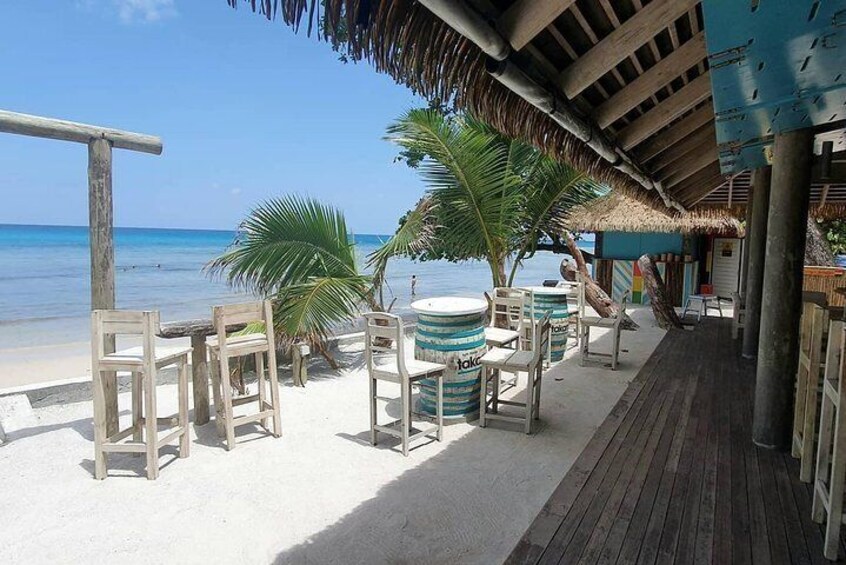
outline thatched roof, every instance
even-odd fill
[[[720,169],[710,77],[711,70],[704,39],[706,23],[699,0],[594,2],[559,0],[226,0],[232,6],[244,4],[272,19],[279,19],[295,29],[302,27],[326,40],[352,60],[366,60],[425,98],[469,111],[507,135],[524,140],[587,173],[621,193],[660,208],[659,190],[673,203],[689,210],[705,200],[729,205],[746,202],[748,173],[726,177]],[[846,201],[846,185],[838,172],[837,181],[815,175],[818,191],[812,194],[811,202]],[[601,141],[615,150],[603,153],[632,174],[624,174],[587,146]],[[837,152],[846,147],[846,137],[839,129],[834,139]],[[463,33],[456,31],[440,18],[450,19]],[[582,133],[583,142],[564,128]],[[516,75],[528,80],[517,85]],[[510,89],[521,90],[525,99]]]
[[[744,228],[736,216],[728,214],[726,210],[696,210],[682,214],[676,212],[666,213],[651,208],[622,194],[611,193],[588,204],[574,208],[567,217],[567,224],[572,230],[594,232],[613,231],[645,233],[649,232],[717,234],[735,237],[744,235]]]

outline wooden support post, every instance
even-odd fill
[[[747,276],[745,286],[745,313],[742,354],[746,359],[753,359],[757,356],[765,257],[771,176],[772,168],[768,166],[753,171],[751,198],[755,200],[751,212],[751,220],[747,228],[748,256]]]
[[[811,129],[776,134],[768,218],[766,251],[761,308],[760,339],[758,352],[755,399],[752,430],[754,443],[764,448],[782,449],[790,446],[793,403],[794,379],[798,362],[800,308],[802,299],[802,280],[810,191],[814,136]]]
[[[742,242],[742,257],[740,283],[740,293],[744,298],[746,294],[745,287],[747,282],[749,258],[749,234],[751,226],[754,202],[754,197],[753,190],[749,190],[746,207],[746,217],[745,236]],[[731,199],[731,194],[734,178],[733,176],[730,180],[729,191],[729,199]]]
[[[206,339],[206,335],[197,333],[191,335],[191,339],[192,353],[191,357],[192,365],[192,386],[194,406],[194,421],[196,425],[203,425],[209,422],[209,384]]]
[[[94,138],[88,143],[89,216],[91,268],[91,309],[115,309],[115,279],[113,233],[112,168],[112,143],[104,138]],[[107,375],[104,381],[107,435],[112,437],[118,430],[117,382],[113,375]],[[105,351],[106,355],[115,351],[114,335],[106,338]]]

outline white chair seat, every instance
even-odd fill
[[[499,347],[512,343],[520,338],[520,332],[503,328],[491,327],[485,327],[485,335],[486,345],[490,346]]]
[[[613,318],[591,317],[582,317],[580,322],[584,325],[589,325],[595,327],[600,327],[613,328],[617,319]]]
[[[134,365],[141,366],[143,362],[143,347],[137,346],[106,355],[102,358],[102,362],[107,364]],[[155,351],[155,360],[157,366],[163,366],[183,356],[190,354],[192,350],[192,347],[176,346],[156,346]]]
[[[231,352],[243,349],[253,349],[259,347],[267,347],[268,343],[267,335],[261,333],[253,333],[243,335],[227,336],[226,341],[227,350]],[[212,349],[219,349],[219,340],[217,336],[212,336],[207,339],[207,346]]]
[[[430,374],[442,372],[446,370],[446,365],[418,360],[406,359],[405,364],[410,378],[422,377]],[[393,375],[399,377],[400,374],[396,359],[385,363],[374,365],[373,371],[377,373],[383,373]]]
[[[493,347],[480,360],[480,364],[494,368],[528,371],[533,359],[533,351],[517,351],[510,349]]]

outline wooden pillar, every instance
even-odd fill
[[[115,309],[115,277],[113,231],[112,170],[112,143],[104,138],[92,138],[88,144],[89,216],[91,267],[91,309]],[[107,434],[110,436],[118,431],[117,381],[110,375],[106,380],[105,393]],[[105,352],[110,353],[116,350],[113,336],[105,343]]]
[[[740,280],[739,292],[745,299],[746,293],[746,287],[748,279],[749,253],[749,249],[750,233],[752,228],[754,199],[754,188],[750,187],[747,200],[745,216],[745,236],[742,242],[742,256]]]
[[[748,254],[748,264],[745,287],[745,316],[744,320],[742,354],[746,359],[753,359],[757,356],[758,348],[764,268],[766,248],[767,229],[771,179],[772,168],[768,166],[754,170],[752,181],[752,197],[754,201],[752,208],[752,218],[747,227]]]
[[[809,128],[775,135],[774,157],[767,229],[766,256],[764,271],[753,424],[753,442],[759,446],[772,449],[787,449],[791,441],[794,383],[798,360],[803,268],[810,190],[814,134]]]

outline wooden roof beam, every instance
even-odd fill
[[[554,22],[560,15],[574,4],[576,0],[518,0],[504,12],[497,22],[497,28],[505,37],[514,49],[519,51],[535,38],[543,30]]]
[[[654,0],[630,18],[562,72],[560,76],[560,85],[568,98],[572,99],[611,70],[624,59],[630,56],[639,48],[697,4],[700,0]]]
[[[698,197],[706,191],[708,193],[712,192],[721,186],[725,181],[725,177],[720,170],[719,163],[714,162],[698,171],[673,187],[670,191],[674,196],[680,200],[687,202]]]
[[[672,169],[667,174],[663,176],[663,183],[666,188],[671,188],[706,167],[714,163],[718,162],[718,153],[715,146],[710,144],[702,146],[699,150],[690,153],[682,159],[673,164]]]
[[[704,32],[699,32],[688,41],[649,69],[598,107],[594,113],[594,117],[601,128],[605,128],[615,122],[662,88],[669,84],[703,59],[706,55]]]
[[[656,173],[666,168],[692,151],[699,150],[710,145],[712,148],[716,146],[716,133],[713,121],[709,123],[694,131],[670,147],[665,152],[661,154],[651,163],[649,168]]]
[[[703,125],[714,120],[713,102],[709,101],[701,107],[683,118],[669,128],[654,136],[638,146],[634,153],[642,162],[647,162],[669,149]]]
[[[617,137],[618,141],[624,149],[629,149],[640,143],[711,95],[710,74],[706,72],[685,86],[619,132]]]

